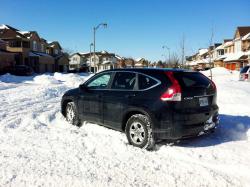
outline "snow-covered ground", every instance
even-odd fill
[[[72,126],[66,122],[60,112],[60,100],[63,93],[70,88],[76,87],[87,79],[88,75],[63,74],[57,73],[50,75],[41,75],[34,77],[17,77],[10,75],[0,76],[0,186],[134,186],[250,186],[250,82],[238,82],[238,72],[231,73],[223,68],[215,68],[213,72],[218,91],[218,103],[220,108],[221,120],[220,126],[214,134],[183,141],[175,145],[169,145],[165,143],[158,144],[156,150],[150,152],[133,147],[128,144],[124,134],[93,124],[86,124],[80,128]],[[204,72],[207,76],[209,72]]]

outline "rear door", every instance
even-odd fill
[[[113,81],[111,86],[109,90],[105,90],[103,93],[103,113],[104,125],[113,128],[120,130],[121,130],[121,124],[124,111],[128,109],[132,104],[133,106],[133,101],[136,96],[136,92],[134,90],[136,86],[136,73],[132,72],[121,71],[115,73]]]

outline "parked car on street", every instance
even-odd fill
[[[250,81],[250,65],[246,65],[248,66],[243,67],[241,71],[240,72],[239,80],[242,81]]]
[[[101,72],[92,77],[78,88],[67,91],[63,96],[61,102],[61,111],[68,122],[74,125],[81,125],[82,120],[95,123],[120,131],[125,132],[129,143],[137,147],[151,149],[154,145],[156,141],[165,139],[172,140],[176,140],[196,136],[213,131],[217,126],[219,121],[218,116],[218,107],[216,101],[216,87],[214,83],[204,75],[198,72],[183,70],[172,69],[140,68],[133,68],[129,69],[123,69],[109,70]]]
[[[33,75],[34,72],[32,68],[28,66],[22,65],[17,65],[13,67],[10,71],[11,74],[19,76],[29,76]]]

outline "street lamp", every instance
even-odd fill
[[[93,56],[94,54],[94,73],[96,73],[96,62],[95,53],[96,43],[95,45],[96,41],[96,37],[95,39],[96,35],[96,32],[99,27],[102,26],[105,28],[107,28],[107,23],[101,23],[99,24],[95,27],[93,29],[94,35],[94,39],[93,43],[94,49]]]
[[[91,71],[92,59],[91,60],[92,56],[92,50],[91,50],[94,44],[92,42],[90,45],[90,59],[89,57],[90,61],[89,59],[90,65],[89,63],[90,69],[90,73]]]
[[[167,49],[169,54],[168,53],[169,57],[168,63],[169,62],[170,64],[170,48],[168,46],[164,45],[162,47],[163,49]]]

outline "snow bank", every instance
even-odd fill
[[[88,78],[90,78],[93,74],[82,73],[80,74],[75,74],[71,73],[69,74],[55,73],[54,76],[54,78],[60,81],[62,81],[68,86],[73,87],[77,87],[81,84],[85,82]]]
[[[80,74],[64,74],[58,73],[47,75],[40,75],[33,77],[17,77],[10,75],[0,76],[0,186],[220,186],[250,186],[250,95],[250,87],[248,82],[239,82],[237,74],[229,73],[223,69],[214,68],[214,78],[218,91],[218,102],[220,109],[220,126],[214,134],[180,142],[172,147],[164,141],[158,144],[155,151],[150,152],[128,145],[126,137],[123,133],[112,130],[93,124],[88,123],[78,128],[67,123],[60,112],[60,105],[61,97],[66,90],[76,87],[88,79],[92,75]]]
[[[62,83],[53,77],[55,76],[47,75],[38,75],[40,76],[36,76],[34,79],[34,83],[37,84],[47,85],[54,84],[58,84]]]
[[[215,67],[217,68],[212,68],[212,75],[217,77],[220,76],[229,76],[233,74],[235,74],[239,75],[239,72],[237,71],[231,71],[223,67]],[[205,70],[207,71],[202,71],[200,72],[207,76],[210,76],[210,70]]]
[[[27,81],[32,81],[34,77],[32,76],[18,76],[12,75],[8,73],[0,76],[0,80],[1,82],[10,83],[19,83]]]

